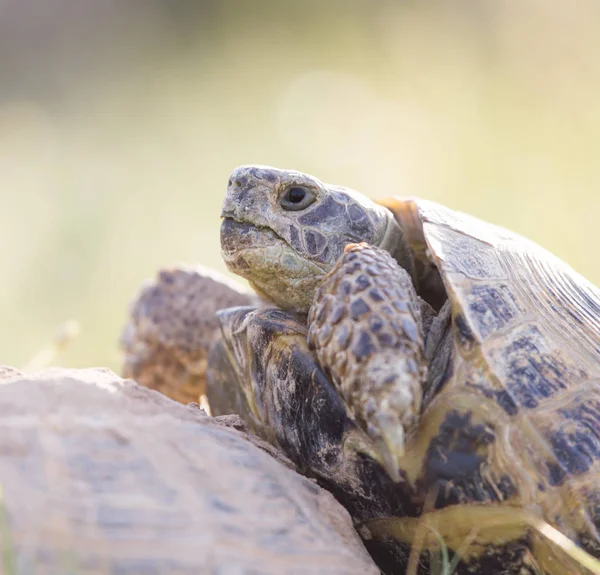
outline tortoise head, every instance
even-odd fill
[[[348,243],[366,242],[391,252],[409,255],[407,249],[399,250],[399,246],[405,244],[402,231],[390,211],[358,193],[346,188],[326,184],[311,176],[293,170],[284,170],[263,166],[242,166],[235,169],[230,177],[222,211],[221,242],[224,261],[230,270],[247,279],[257,292],[283,309],[306,313],[312,303],[317,286],[338,260]]]

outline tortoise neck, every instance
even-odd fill
[[[409,273],[415,285],[417,281],[413,253],[410,247],[403,231],[391,212],[388,212],[387,225],[382,240],[378,247],[389,252],[399,265]]]

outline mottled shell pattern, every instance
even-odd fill
[[[453,377],[426,408],[413,444],[406,450],[415,465],[407,461],[406,474],[416,481],[425,459],[426,475],[418,480],[438,487],[434,508],[457,504],[467,516],[479,502],[511,504],[540,513],[570,538],[596,556],[600,556],[600,290],[560,260],[532,242],[506,230],[421,199],[389,199],[381,202],[394,212],[416,253],[425,253],[435,263],[451,303],[455,338]],[[451,542],[469,534],[460,532],[459,523],[452,522],[441,535]],[[498,533],[491,529],[489,539],[497,541]],[[485,543],[485,534],[480,534],[479,543]]]

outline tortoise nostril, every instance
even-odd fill
[[[232,185],[232,181],[230,178],[228,181],[228,187],[230,188]]]

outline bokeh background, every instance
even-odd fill
[[[142,283],[160,267],[180,262],[200,263],[223,270],[219,254],[219,208],[230,169],[241,163],[262,163],[302,170],[371,195],[421,195],[518,231],[550,249],[596,283],[600,283],[597,252],[600,236],[600,57],[600,4],[595,0],[561,2],[509,0],[413,1],[367,0],[0,0],[0,363],[23,366],[51,340],[63,321],[77,319],[83,332],[55,362],[69,366],[103,365],[119,370],[118,336],[131,300]]]

